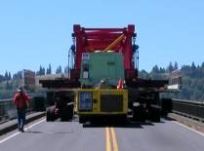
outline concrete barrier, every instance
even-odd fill
[[[17,129],[17,119],[13,119],[15,120],[11,120],[7,122],[1,124],[0,127],[0,136],[5,134],[13,130]],[[26,120],[27,124],[44,116],[45,116],[45,112],[37,112],[26,116]]]
[[[9,119],[12,119],[17,118],[17,110],[15,109],[9,109],[8,111],[7,109],[7,114]]]

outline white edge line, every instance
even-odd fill
[[[15,133],[1,140],[0,139],[0,144],[3,143],[8,140],[18,135],[19,134],[21,133],[19,132],[15,132]],[[40,121],[29,126],[30,127],[25,128],[25,130],[31,129],[33,127],[45,121],[45,119],[44,119]]]
[[[21,133],[19,132],[17,132],[13,134],[0,141],[0,144],[3,143],[8,140],[18,135],[19,134]]]
[[[204,137],[204,133],[203,133],[199,131],[189,127],[185,125],[175,121],[172,122],[183,127],[196,133]]]
[[[45,119],[43,119],[39,121],[38,122],[33,124],[26,128],[24,129],[26,130],[30,129],[35,126],[45,121]]]

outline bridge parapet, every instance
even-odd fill
[[[12,98],[8,99],[1,99],[0,102],[0,123],[6,120],[6,121],[9,120],[13,119],[17,117],[16,108],[12,102]],[[29,106],[27,110],[28,114],[29,113],[37,111],[45,111],[45,101],[46,101],[45,97],[41,96],[36,96],[34,97],[30,97],[30,101]]]
[[[172,102],[172,112],[183,115],[184,116],[198,120],[204,122],[204,102],[198,101],[182,100],[177,99],[173,99]]]

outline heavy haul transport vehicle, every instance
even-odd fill
[[[110,119],[124,121],[131,117],[132,120],[139,121],[151,120],[152,121],[160,121],[161,113],[165,113],[165,114],[171,110],[171,99],[160,99],[160,93],[168,91],[169,80],[157,80],[143,79],[138,76],[139,55],[138,50],[139,46],[135,44],[137,35],[133,24],[123,28],[86,28],[79,25],[74,25],[72,36],[73,44],[70,48],[68,62],[70,69],[68,78],[60,78],[52,80],[40,80],[40,82],[44,88],[47,88],[47,97],[49,104],[46,110],[46,117],[47,121],[52,121],[58,117],[65,121],[73,118],[74,114],[78,115],[80,123],[84,123],[87,121],[98,121]]]

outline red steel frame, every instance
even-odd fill
[[[123,54],[124,59],[124,63],[126,79],[135,78],[136,76],[136,69],[134,69],[133,56],[133,49],[132,40],[134,36],[135,38],[135,29],[134,25],[128,25],[128,27],[122,28],[86,28],[82,27],[79,25],[74,25],[73,28],[73,37],[74,37],[76,41],[76,45],[75,62],[73,73],[71,73],[71,78],[79,78],[79,75],[81,63],[82,53],[85,52],[91,52],[97,50],[103,51],[109,46],[119,37],[123,34],[124,36],[110,49],[115,51],[116,52],[122,52]]]
[[[74,33],[72,35],[75,40],[75,45],[76,50],[75,55],[75,61],[74,67],[71,71],[71,79],[66,79],[44,80],[40,80],[40,83],[42,83],[43,87],[54,88],[66,87],[73,88],[80,87],[80,81],[79,83],[80,74],[81,58],[83,52],[91,52],[97,50],[106,52],[109,48],[114,51],[123,53],[124,58],[125,74],[125,80],[128,87],[136,88],[140,87],[147,88],[157,88],[156,89],[163,87],[168,84],[168,80],[147,80],[137,77],[137,69],[135,69],[133,61],[133,55],[134,39],[136,35],[134,25],[129,25],[125,28],[84,28],[79,25],[74,25],[73,28]],[[148,89],[142,89],[145,91]]]

